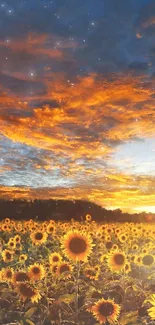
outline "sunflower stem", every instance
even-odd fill
[[[78,320],[79,312],[79,286],[80,270],[80,261],[77,260],[76,267],[77,267],[77,271],[76,284],[76,312],[77,316],[76,321],[77,321],[77,325],[79,324],[79,318]]]

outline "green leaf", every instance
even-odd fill
[[[23,325],[24,325],[23,321],[21,320],[20,319],[20,324]]]
[[[65,294],[63,295],[58,298],[58,302],[61,302],[68,303],[68,304],[72,302],[72,300],[73,302],[75,298],[75,294]]]
[[[37,307],[33,307],[28,310],[26,312],[24,316],[29,318],[30,317],[34,314],[37,309]]]
[[[34,325],[36,324],[28,319],[26,319],[26,323],[30,325]]]
[[[127,325],[129,323],[134,323],[134,325],[136,321],[138,316],[138,311],[131,311],[133,312],[126,313],[122,315],[121,316],[119,320],[120,325]]]

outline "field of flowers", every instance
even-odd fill
[[[89,213],[83,222],[78,222],[73,219],[69,223],[51,220],[43,222],[35,221],[16,221],[6,218],[0,222],[0,324],[37,325],[73,325],[86,325],[113,324],[126,325],[155,324],[155,225],[145,223],[105,223],[99,224],[92,220]]]

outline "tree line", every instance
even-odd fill
[[[131,214],[127,213],[123,213],[121,209],[108,210],[94,203],[82,200],[56,200],[52,199],[48,200],[44,200],[34,199],[35,200],[16,199],[8,200],[0,199],[0,220],[8,217],[12,219],[19,220],[23,219],[24,220],[34,219],[41,220],[47,220],[51,219],[56,220],[64,220],[69,221],[73,218],[79,221],[85,220],[86,213],[92,215],[92,219],[98,222],[155,222],[155,214],[151,213],[146,213],[144,212]]]

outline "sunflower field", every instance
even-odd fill
[[[87,214],[84,222],[78,222],[73,219],[69,222],[51,220],[42,222],[36,220],[22,221],[16,221],[6,218],[0,222],[0,324],[21,325],[88,325],[111,324],[126,325],[155,324],[155,228],[153,224],[141,223],[97,223],[91,219],[91,215]]]

